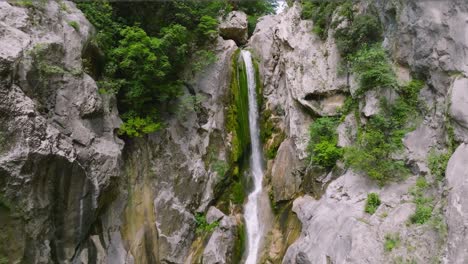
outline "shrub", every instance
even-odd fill
[[[357,75],[359,82],[359,89],[356,94],[362,94],[365,92],[374,88],[383,87],[388,87],[393,88],[397,87],[396,77],[390,64],[385,51],[380,45],[374,45],[369,47],[364,47],[351,57],[351,71]]]
[[[365,212],[371,214],[371,215],[374,214],[378,207],[380,206],[381,202],[380,198],[379,198],[378,194],[374,193],[370,193],[367,195],[367,199],[365,208]]]
[[[445,177],[445,173],[448,162],[452,154],[448,153],[438,153],[434,151],[436,150],[431,150],[428,156],[428,166],[430,170],[432,175],[436,177],[436,179],[441,180]]]
[[[340,2],[331,1],[317,2],[306,0],[301,1],[302,5],[302,10],[301,19],[311,19],[314,23],[313,32],[317,34],[321,39],[326,39],[328,34],[328,30],[331,25],[332,20],[332,16],[337,7],[340,5]]]
[[[385,251],[389,252],[393,250],[394,248],[398,248],[400,245],[400,239],[399,234],[386,234],[385,236],[385,240],[384,247]]]
[[[428,221],[431,217],[433,208],[431,206],[417,205],[415,213],[410,217],[410,219],[411,223],[416,224],[423,224]]]
[[[395,160],[391,159],[391,154],[401,147],[401,139],[404,134],[399,132],[398,128],[389,118],[382,115],[377,115],[369,120],[367,126],[360,131],[355,145],[345,149],[344,159],[346,164],[356,170],[365,173],[372,179],[377,181],[380,185],[384,185],[387,181],[403,178],[408,172],[403,161]]]
[[[413,224],[423,224],[427,222],[431,218],[433,209],[432,198],[425,196],[425,192],[428,187],[428,183],[424,177],[420,177],[417,179],[416,186],[410,191],[413,196],[413,201],[416,205],[415,213],[410,216],[410,222]]]
[[[194,74],[202,72],[210,65],[216,62],[217,61],[217,57],[215,53],[209,50],[199,50],[194,53],[194,61],[192,65],[193,72]]]
[[[337,160],[342,157],[342,149],[337,146],[338,137],[336,132],[336,128],[338,123],[336,118],[327,117],[323,117],[314,121],[311,125],[309,130],[310,138],[308,146],[308,149],[312,164],[321,167],[326,168],[330,168],[334,166]]]
[[[195,216],[196,228],[196,232],[197,234],[208,233],[212,232],[215,228],[219,226],[219,221],[215,221],[210,224],[209,225],[206,219],[206,215],[201,213],[197,213]]]
[[[343,57],[346,57],[354,53],[360,49],[364,45],[370,45],[376,43],[380,41],[382,36],[382,30],[380,22],[376,15],[365,14],[355,17],[348,27],[343,27],[337,29],[334,35],[336,41],[337,47]]]
[[[134,116],[126,118],[124,122],[119,129],[119,135],[126,135],[130,137],[142,137],[143,135],[152,133],[157,131],[161,128],[161,124],[154,120],[154,118],[149,116],[144,117]]]
[[[201,17],[200,22],[197,27],[198,34],[208,39],[208,40],[212,40],[215,39],[218,33],[217,29],[218,25],[218,20],[210,16],[205,15]]]

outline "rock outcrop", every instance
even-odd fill
[[[223,19],[219,26],[220,35],[225,39],[231,39],[235,41],[238,45],[242,45],[246,43],[248,39],[248,27],[247,16],[244,12],[240,11],[232,11]]]
[[[104,193],[113,180],[120,174],[122,141],[116,137],[115,131],[120,124],[114,96],[99,95],[96,83],[83,69],[82,56],[90,45],[89,41],[93,32],[90,24],[72,3],[67,2],[60,5],[55,1],[38,2],[28,9],[15,6],[3,0],[0,4],[0,65],[0,142],[0,209],[2,217],[2,240],[12,242],[0,244],[0,255],[6,255],[10,263],[44,263],[55,262],[68,263],[76,256],[78,247],[87,236],[94,221]],[[80,26],[76,29],[70,26],[71,20]]]

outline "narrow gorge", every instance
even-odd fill
[[[125,264],[257,264],[429,263],[468,264],[468,6],[465,0],[436,1],[384,0],[329,1],[301,0],[122,1],[0,0],[0,264],[18,263]]]

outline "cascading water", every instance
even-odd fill
[[[245,264],[255,264],[257,261],[261,244],[261,239],[263,235],[264,231],[260,223],[260,209],[262,190],[263,171],[262,164],[262,153],[260,144],[259,127],[258,121],[259,117],[257,101],[255,72],[250,51],[243,50],[241,53],[245,66],[247,78],[248,92],[249,118],[249,128],[252,152],[250,162],[251,173],[253,180],[253,189],[248,197],[248,201],[245,206],[244,214],[246,225],[248,249]]]

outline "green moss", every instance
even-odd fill
[[[231,77],[230,92],[228,102],[228,110],[226,120],[226,125],[227,131],[231,133],[232,137],[231,145],[232,143],[230,160],[233,162],[239,162],[248,149],[250,143],[248,113],[248,92],[246,71],[244,63],[239,63],[239,57],[240,49],[233,54],[231,71],[232,73]]]
[[[75,31],[79,32],[80,30],[80,26],[78,22],[74,21],[69,21],[68,24],[69,25],[75,29]]]
[[[235,241],[233,261],[233,263],[241,263],[241,261],[245,248],[246,242],[245,244],[246,239],[245,236],[246,232],[245,227],[243,223],[240,223],[237,228],[237,238]]]

